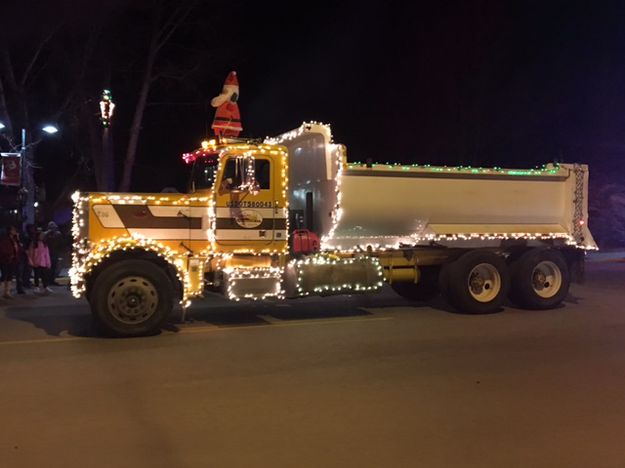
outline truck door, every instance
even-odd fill
[[[273,162],[268,156],[258,155],[254,156],[227,155],[222,162],[222,168],[215,185],[216,214],[215,225],[215,240],[220,245],[257,251],[272,250],[274,241],[284,241],[286,225],[286,219],[277,219],[275,206],[277,185],[274,173]]]

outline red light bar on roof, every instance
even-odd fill
[[[192,152],[183,153],[182,158],[185,163],[189,164],[193,163],[196,159],[201,158],[206,158],[213,157],[217,158],[219,154],[217,151],[208,149],[199,149]]]

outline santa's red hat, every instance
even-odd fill
[[[236,71],[231,71],[228,75],[224,83],[224,86],[235,86],[238,88],[239,85],[237,77]]]

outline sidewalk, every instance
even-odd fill
[[[59,286],[51,286],[52,292],[43,294],[39,293],[34,287],[25,290],[25,294],[17,294],[15,288],[15,281],[12,282],[12,299],[6,299],[0,296],[0,309],[15,307],[23,307],[24,305],[45,307],[51,305],[58,305],[62,303],[70,303],[74,301],[69,288],[70,280],[67,269],[62,269],[59,276],[55,279]]]

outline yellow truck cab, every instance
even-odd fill
[[[86,293],[98,320],[107,325],[107,311],[113,311],[118,321],[132,328],[149,317],[161,316],[157,307],[170,309],[176,295],[185,307],[191,298],[202,294],[206,276],[213,278],[212,284],[221,282],[211,269],[236,275],[237,267],[252,268],[257,275],[267,274],[275,281],[274,270],[285,262],[283,255],[288,252],[288,209],[286,195],[287,154],[284,147],[253,142],[224,140],[219,145],[214,141],[203,143],[203,148],[185,156],[185,160],[193,166],[191,193],[185,194],[74,193],[74,223],[73,230],[75,242],[72,273],[72,289],[76,296]],[[128,270],[129,280],[113,285],[107,284],[120,276],[111,272]],[[155,277],[154,281],[138,280],[147,267]],[[263,296],[280,295],[278,284]],[[234,299],[237,290],[231,286],[228,294]],[[165,296],[163,300],[156,300],[157,292]],[[116,291],[113,295],[105,293],[112,288]],[[147,321],[145,331],[153,326]],[[168,282],[176,287],[163,287]],[[140,306],[147,301],[147,308]]]

